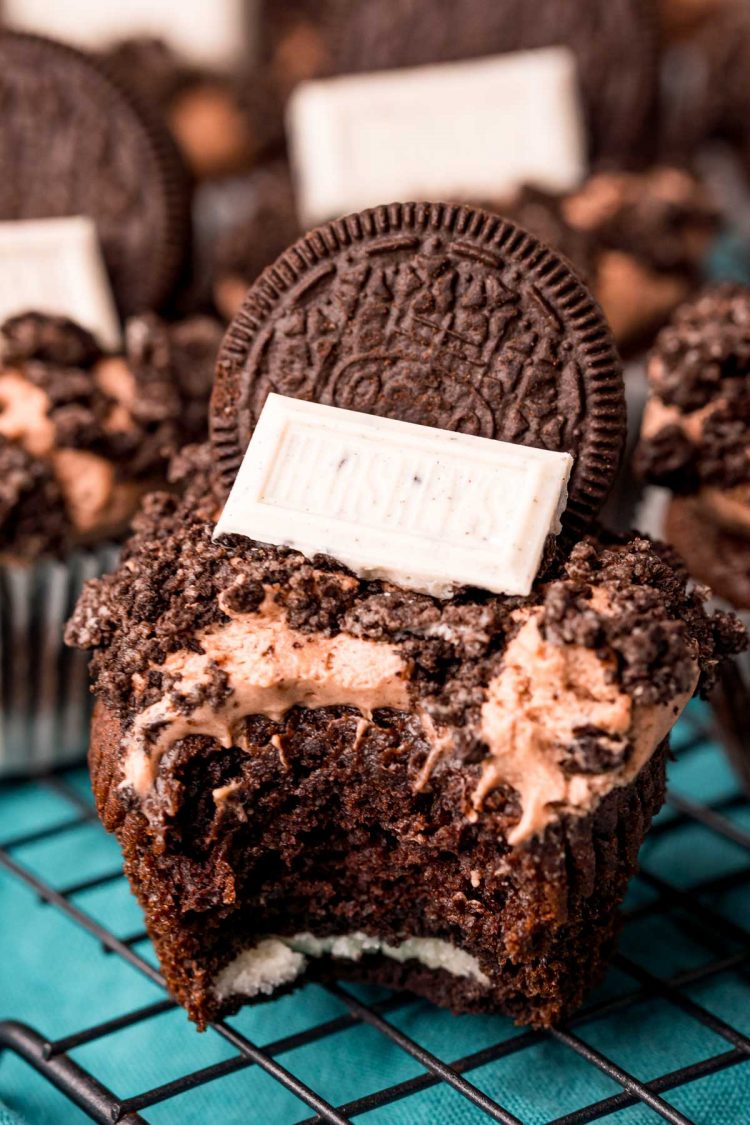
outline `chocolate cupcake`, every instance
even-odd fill
[[[645,411],[636,465],[643,479],[671,493],[665,512],[664,534],[684,558],[689,571],[750,624],[750,337],[750,290],[734,283],[709,288],[680,309],[658,337],[647,367],[652,394]],[[714,701],[727,743],[746,783],[750,787],[750,661],[745,657],[724,669]]]
[[[675,308],[691,294],[699,283],[701,267],[711,241],[719,229],[719,216],[701,183],[687,171],[661,166],[642,174],[603,171],[587,180],[579,190],[563,195],[525,186],[513,200],[492,203],[492,209],[509,216],[567,257],[590,287],[601,304],[620,349],[630,352],[649,341]]]
[[[663,800],[667,733],[695,688],[709,686],[718,658],[740,644],[733,620],[707,614],[672,558],[639,539],[620,541],[587,533],[616,473],[624,427],[622,378],[611,338],[586,290],[558,258],[512,224],[470,208],[408,204],[376,209],[328,225],[296,243],[252,288],[218,358],[210,445],[178,460],[183,498],[158,493],[147,500],[118,571],[87,586],[68,629],[69,642],[92,650],[96,703],[90,758],[94,791],[104,824],[117,835],[169,988],[199,1025],[305,979],[344,976],[410,989],[457,1011],[505,1011],[519,1021],[547,1027],[573,1010],[600,974],[617,928],[616,912],[649,821]],[[221,508],[270,391],[398,420],[572,454],[574,462],[556,551],[549,546],[531,593],[511,596],[463,586],[442,598],[349,570],[333,558],[213,533]],[[315,480],[303,453],[295,478]]]
[[[80,757],[85,749],[88,710],[85,666],[76,655],[62,649],[62,631],[84,581],[109,568],[116,558],[115,542],[123,535],[143,494],[165,479],[166,462],[185,441],[203,436],[214,359],[222,331],[215,321],[197,320],[169,327],[153,315],[131,319],[126,330],[125,355],[105,354],[90,332],[63,318],[27,313],[3,324],[0,382],[0,774],[42,769]]]

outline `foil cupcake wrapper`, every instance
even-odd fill
[[[0,777],[36,774],[82,761],[86,754],[91,704],[88,682],[88,654],[65,647],[63,637],[65,624],[72,613],[84,583],[115,567],[119,548],[109,545],[94,550],[76,552],[64,561],[42,560],[30,564],[0,565]]]

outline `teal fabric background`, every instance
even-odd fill
[[[0,869],[0,1019],[21,1019],[52,1038],[164,998],[159,989],[115,956],[104,954],[96,941],[57,910],[40,902],[30,889]],[[73,1057],[119,1096],[129,1096],[234,1054],[215,1033],[197,1034],[180,1010],[171,1011],[75,1051]],[[531,1047],[469,1072],[466,1077],[529,1125],[536,1125],[618,1092],[620,1088],[561,1043],[540,1036]],[[642,1080],[727,1051],[731,1045],[664,1000],[650,1000],[575,1028],[581,1037]],[[358,1026],[278,1057],[281,1063],[337,1105],[423,1072],[418,1064],[370,1027]],[[669,832],[654,833],[642,851],[643,868],[688,891],[718,876],[730,876],[719,893],[700,893],[701,903],[750,928],[750,881],[740,877],[750,864],[748,851],[690,822]],[[255,1123],[285,1125],[307,1118],[312,1112],[256,1066],[144,1111],[153,1123]],[[646,882],[635,880],[627,905],[637,913],[627,926],[621,948],[630,958],[665,978],[737,950],[737,944],[711,951],[681,913],[655,914],[648,910],[656,895]],[[17,849],[14,858],[58,887],[106,873],[118,866],[118,846],[94,822]],[[448,1062],[518,1034],[518,1030],[502,1017],[456,1017],[417,1000],[387,1016],[393,1023]],[[18,1125],[17,1113],[29,1125],[74,1124],[88,1119],[16,1057],[6,1052],[0,1059],[0,1099],[12,1114],[0,1112],[0,1125]],[[698,1125],[737,1125],[750,1121],[750,1061],[664,1095]],[[296,994],[243,1012],[230,1022],[261,1046],[344,1012],[342,1004],[315,985]],[[437,1084],[419,1094],[357,1118],[368,1125],[461,1125],[488,1120],[448,1086]],[[0,788],[0,840],[72,818],[64,799],[35,784],[18,789]],[[719,749],[708,742],[685,753],[671,768],[675,790],[702,801],[720,801],[737,789]],[[750,1036],[750,976],[726,971],[690,988],[691,997]],[[75,904],[122,937],[139,932],[141,916],[122,879],[74,895]],[[624,1125],[643,1125],[659,1120],[654,1111],[639,1105],[605,1119]],[[593,1000],[633,989],[632,981],[614,969]],[[733,806],[727,815],[750,830],[750,804]],[[74,774],[80,793],[87,793],[85,774]],[[675,745],[691,733],[682,722]],[[146,942],[134,948],[151,958]],[[383,994],[361,991],[369,1000]]]

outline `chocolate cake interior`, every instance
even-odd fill
[[[136,843],[145,828],[135,812],[121,821],[129,874],[143,897],[163,900],[151,929],[183,1000],[199,1021],[221,1009],[230,1010],[308,975],[355,976],[421,992],[459,1011],[503,1008],[518,1019],[547,1025],[582,999],[581,982],[598,974],[616,928],[614,909],[632,869],[641,835],[663,799],[663,746],[633,792],[614,793],[583,833],[552,831],[541,850],[510,857],[502,836],[517,808],[511,793],[497,789],[479,821],[470,824],[461,813],[480,765],[447,767],[427,791],[414,792],[414,782],[429,751],[415,721],[395,711],[378,711],[364,733],[361,715],[350,707],[292,711],[283,725],[256,717],[246,721],[247,752],[188,737],[175,755],[166,799],[176,807],[165,852],[156,860]],[[197,962],[212,989],[198,989],[193,973]],[[578,962],[581,976],[568,973],[571,957]]]

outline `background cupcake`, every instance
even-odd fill
[[[187,440],[201,436],[221,328],[215,322],[201,317],[170,327],[154,316],[134,318],[127,324],[125,352],[119,355],[105,354],[91,333],[67,319],[31,313],[10,319],[1,327],[3,361],[0,370],[0,692],[3,734],[0,743],[0,773],[41,768],[79,757],[85,749],[87,706],[85,664],[61,648],[62,627],[83,581],[111,567],[116,558],[115,542],[124,534],[145,490],[164,482],[166,461]]]
[[[658,337],[648,363],[651,396],[645,410],[636,464],[644,480],[667,489],[663,533],[684,559],[694,577],[710,586],[717,596],[740,612],[746,623],[750,624],[750,289],[735,283],[708,288],[678,310],[669,326]],[[750,659],[746,656],[726,667],[714,701],[730,749],[746,783],[750,786]]]
[[[189,253],[190,180],[178,151],[159,115],[92,57],[47,39],[4,31],[0,41],[4,107],[0,123],[0,150],[7,156],[0,192],[0,233],[3,237],[0,365],[0,774],[39,770],[83,757],[89,704],[84,663],[62,649],[62,627],[83,582],[108,568],[144,491],[164,481],[166,462],[184,442],[202,437],[215,355],[222,332],[219,321],[202,317],[170,323],[156,314],[174,315],[174,296],[182,280]]]

